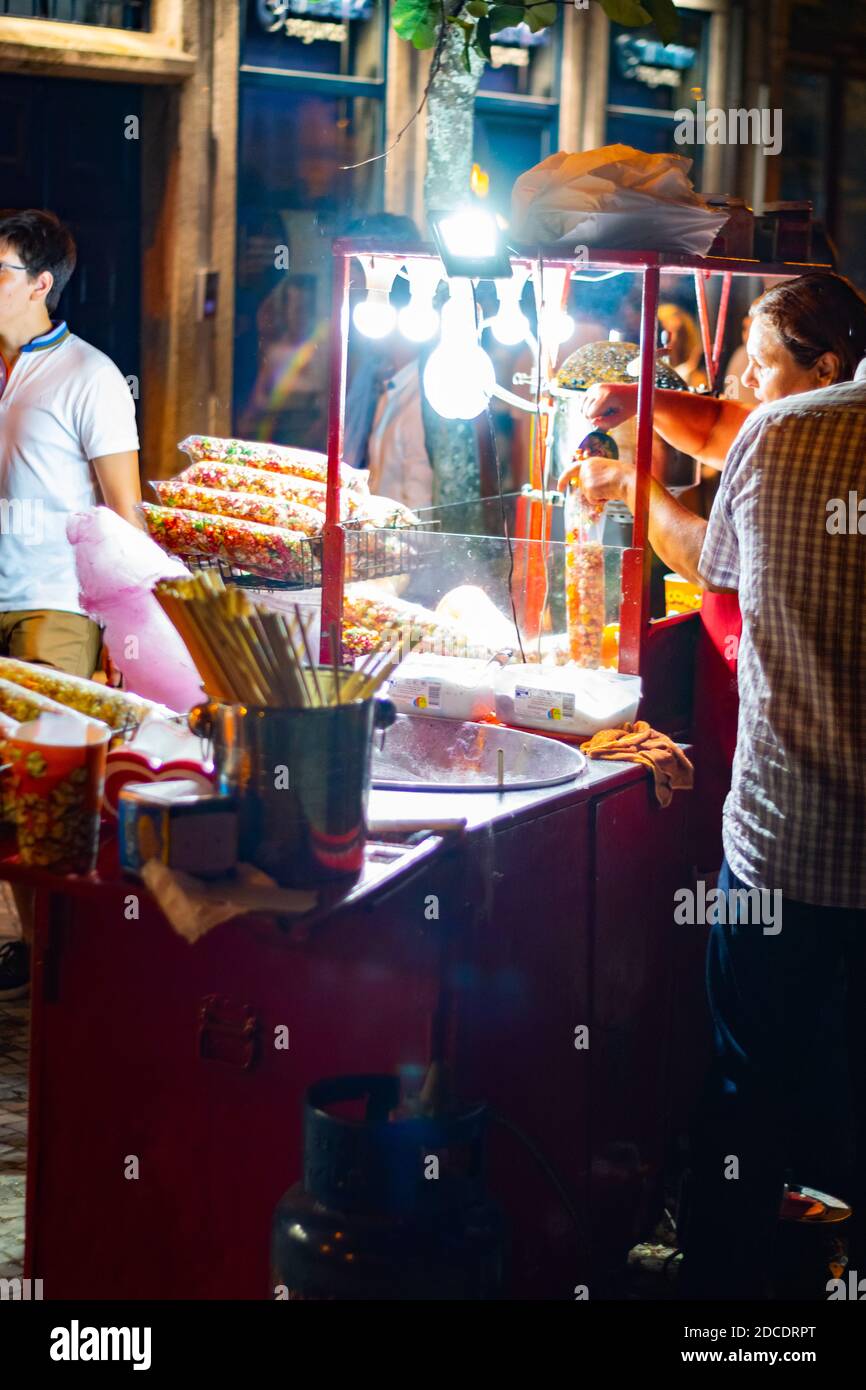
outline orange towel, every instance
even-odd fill
[[[654,776],[656,797],[664,808],[670,804],[674,789],[692,789],[694,772],[693,766],[677,744],[666,735],[652,729],[646,721],[638,721],[620,728],[601,730],[580,747],[589,758],[640,763],[649,768]]]

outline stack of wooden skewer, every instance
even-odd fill
[[[398,630],[384,629],[381,641],[358,670],[347,674],[340,671],[339,656],[341,649],[336,623],[330,626],[331,668],[320,668],[314,660],[308,627],[297,605],[293,617],[253,603],[245,591],[235,586],[226,586],[217,572],[205,569],[188,578],[159,581],[153,593],[184,642],[200,674],[207,694],[220,703],[273,708],[331,706],[371,697],[415,645],[399,640]]]

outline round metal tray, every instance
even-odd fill
[[[455,792],[535,789],[573,781],[586,770],[586,758],[578,749],[553,739],[505,727],[424,716],[398,715],[393,726],[373,736],[372,785],[377,788],[416,791],[451,791]]]

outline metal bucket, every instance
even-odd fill
[[[238,797],[241,859],[261,868],[283,886],[308,887],[335,879],[356,877],[363,868],[373,729],[389,727],[396,714],[390,701],[372,698],[333,706],[277,709],[249,706],[210,704],[190,712],[191,729],[210,740],[220,788]],[[320,669],[319,682],[330,690],[332,674]]]

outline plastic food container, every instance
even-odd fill
[[[618,727],[635,719],[641,696],[640,678],[602,669],[593,670],[574,666],[548,668],[514,664],[500,669],[495,690],[496,715],[506,724],[558,734],[589,736],[602,729]]]
[[[669,573],[664,576],[666,614],[669,616],[673,614],[697,611],[701,608],[703,591],[699,585],[692,583],[676,573]]]
[[[495,716],[494,678],[500,667],[487,660],[414,654],[401,663],[388,684],[387,694],[399,713],[430,716],[478,722]]]

